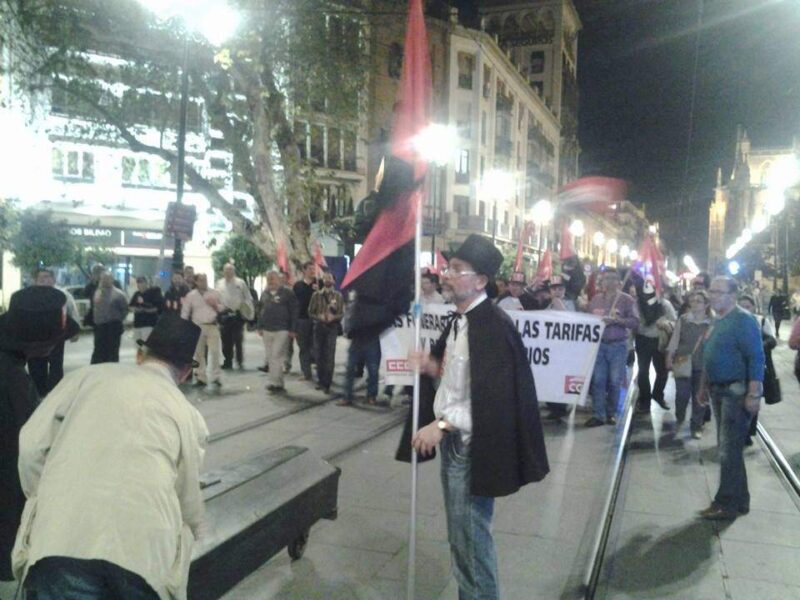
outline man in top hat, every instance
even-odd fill
[[[54,347],[79,333],[80,324],[67,316],[67,297],[54,287],[37,285],[18,291],[11,296],[8,311],[0,316],[0,598],[13,598],[16,586],[13,582],[10,556],[25,502],[17,470],[19,432],[36,408],[39,400],[35,386],[25,370],[26,360],[47,357]]]
[[[173,314],[163,315],[138,351],[136,365],[111,363],[88,366],[68,374],[45,399],[20,432],[19,475],[27,501],[13,554],[14,574],[23,581],[26,592],[40,600],[71,598],[185,598],[192,543],[199,531],[204,510],[199,477],[207,429],[202,417],[177,387],[189,374],[201,328]]]
[[[488,239],[472,234],[451,257],[443,278],[444,296],[456,305],[456,312],[430,354],[413,354],[411,358],[426,376],[442,378],[430,410],[430,397],[425,397],[420,430],[413,436],[412,445],[423,457],[433,454],[436,445],[440,447],[442,480],[453,569],[459,588],[459,598],[499,599],[498,575],[491,526],[495,498],[512,494],[525,484],[541,480],[549,471],[532,372],[520,335],[509,316],[489,300],[485,290],[502,263],[502,255]],[[397,458],[403,459],[406,452],[402,446]],[[433,388],[423,385],[421,391]]]

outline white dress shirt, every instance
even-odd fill
[[[222,303],[218,292],[211,289],[201,293],[198,289],[194,289],[186,295],[183,301],[181,312],[181,317],[185,319],[190,320],[199,326],[202,325],[212,324],[216,322],[218,311],[213,307],[215,305],[222,309]]]
[[[180,392],[165,365],[148,361],[142,365],[104,364],[89,366],[70,373],[51,391],[20,432],[19,469],[21,484],[27,499],[12,558],[15,575],[20,581],[35,562],[49,556],[105,560],[143,577],[162,599],[185,598],[192,542],[200,530],[204,509],[200,488],[199,475],[208,430],[202,417]]]
[[[252,297],[245,283],[242,279],[236,278],[229,282],[224,277],[217,287],[217,290],[220,294],[223,303],[226,308],[235,311],[240,311],[243,305],[249,307],[242,311],[252,315],[253,310],[247,310],[253,308]]]
[[[434,413],[438,420],[442,418],[454,427],[458,429],[465,444],[470,440],[472,428],[471,405],[471,385],[467,314],[487,298],[485,292],[471,303],[463,314],[451,328],[447,340],[442,366],[442,378],[436,393],[434,403]]]

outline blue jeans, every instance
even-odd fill
[[[676,392],[675,411],[676,420],[681,424],[685,419],[690,398],[691,400],[691,417],[690,422],[691,432],[698,432],[703,429],[706,407],[699,403],[699,395],[702,370],[693,370],[691,377],[687,378],[679,377],[675,379]]]
[[[345,398],[349,400],[353,399],[353,389],[356,370],[359,363],[364,363],[366,367],[368,376],[367,383],[367,396],[374,399],[378,393],[379,370],[381,358],[381,350],[379,336],[366,339],[352,339],[348,351],[348,360],[345,384]]]
[[[117,598],[127,600],[158,600],[158,596],[142,577],[107,561],[78,559],[63,557],[47,557],[36,562],[30,570],[24,584],[27,600],[106,600],[110,598]]]
[[[594,416],[599,419],[604,420],[608,417],[616,417],[621,387],[621,383],[625,373],[626,361],[628,352],[625,340],[617,342],[601,342],[597,356],[592,377],[591,390],[594,412]]]
[[[744,445],[753,415],[744,409],[744,403],[747,387],[745,382],[737,382],[726,386],[712,384],[710,388],[713,411],[716,418],[720,464],[720,481],[718,490],[714,500],[720,506],[731,511],[749,511],[750,498],[743,454]]]
[[[499,590],[496,555],[491,529],[494,504],[494,498],[470,494],[470,468],[469,447],[462,443],[460,433],[447,433],[440,444],[441,460],[441,475],[453,571],[459,588],[459,600],[499,600]]]

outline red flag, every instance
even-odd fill
[[[385,162],[384,176],[375,200],[377,217],[342,283],[342,288],[356,292],[357,302],[349,320],[349,331],[391,323],[395,315],[408,310],[414,276],[414,243],[417,215],[423,194],[423,182],[428,164],[419,156],[415,143],[419,135],[427,126],[431,95],[431,79],[427,37],[421,0],[410,0],[404,52],[403,70],[390,147],[390,155]]]
[[[656,292],[660,295],[662,291],[662,279],[665,269],[664,258],[656,243],[654,236],[648,235],[644,240],[639,250],[637,266],[643,280],[652,279]]]
[[[607,212],[611,206],[626,199],[628,188],[627,182],[623,180],[609,177],[593,176],[577,179],[562,187],[559,191],[558,197],[559,207],[570,206],[580,206],[585,209],[600,213]]]
[[[565,221],[562,226],[562,230],[560,244],[559,259],[562,261],[571,256],[575,256],[576,254],[573,245],[572,235],[569,229],[567,222]]]
[[[279,268],[282,272],[286,273],[287,277],[289,276],[289,267],[285,243],[282,239],[278,244],[276,255],[276,261]]]
[[[525,224],[518,240],[517,251],[513,270],[516,272],[522,272],[523,250],[523,243],[528,241],[532,232],[533,223],[529,221],[525,223]]]
[[[415,234],[416,216],[422,193],[421,182],[426,173],[427,163],[419,157],[414,145],[415,139],[428,124],[428,115],[431,93],[431,80],[427,38],[421,0],[411,0],[405,42],[403,69],[398,102],[391,142],[391,155],[383,182],[379,193],[387,191],[397,193],[397,198],[383,198],[392,203],[380,213],[342,283],[345,289],[369,269],[413,239]],[[389,173],[393,170],[402,172]]]
[[[318,279],[321,275],[323,269],[328,267],[327,263],[322,253],[321,248],[319,241],[315,241],[314,248],[314,260],[316,267],[316,272]]]
[[[544,253],[538,265],[536,277],[536,281],[542,282],[550,279],[552,275],[552,259],[551,252],[548,248]]]

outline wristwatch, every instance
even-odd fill
[[[444,433],[448,432],[447,426],[448,426],[447,422],[442,418],[438,419],[437,424],[438,429]]]

